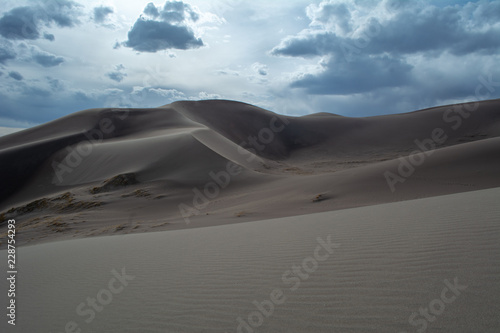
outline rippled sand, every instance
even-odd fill
[[[499,188],[403,202],[247,223],[163,232],[83,239],[30,246],[18,249],[18,315],[16,332],[65,332],[65,325],[77,325],[81,332],[400,332],[416,332],[427,324],[426,332],[499,332],[500,294],[500,209],[498,205]],[[88,305],[88,296],[106,302],[99,312]],[[123,272],[131,278],[123,286],[118,280],[110,284],[111,280]],[[335,243],[330,254],[317,238]],[[450,284],[457,283],[463,289],[442,291]],[[419,313],[420,309],[430,308],[428,319]],[[1,279],[0,290],[6,290],[6,279]],[[413,313],[418,313],[413,318],[414,327],[408,322]],[[6,259],[6,251],[0,251],[0,256]],[[259,313],[255,301],[263,307]],[[5,318],[0,325],[5,332]],[[1,306],[7,306],[3,296]]]

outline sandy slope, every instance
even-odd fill
[[[156,109],[97,109],[82,111],[43,125],[0,138],[0,209],[3,219],[15,217],[18,221],[21,243],[95,235],[186,228],[239,222],[333,210],[475,190],[500,186],[498,171],[500,164],[500,100],[480,102],[476,111],[467,112],[468,105],[445,106],[410,113],[364,118],[353,118],[324,114],[288,118],[241,102],[218,101],[178,102]],[[399,156],[406,156],[403,163]]]
[[[17,332],[63,332],[65,326],[72,322],[84,332],[354,332],[477,332],[492,333],[500,331],[499,312],[500,209],[498,205],[499,188],[415,200],[248,223],[154,233],[91,238],[21,247],[18,251],[19,263]],[[113,269],[130,277],[124,283],[116,280]],[[96,312],[88,302],[89,298],[99,301]],[[6,279],[0,279],[0,289],[7,290]],[[264,305],[261,316],[255,302]],[[6,321],[1,320],[0,330],[5,331]],[[3,296],[0,306],[6,306]],[[4,249],[0,256],[7,256]]]

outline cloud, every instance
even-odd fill
[[[262,76],[266,76],[268,73],[268,67],[265,65],[258,62],[257,62],[252,65],[252,69],[258,74]]]
[[[199,92],[198,97],[191,97],[188,99],[193,100],[206,100],[221,99],[222,97],[221,95],[217,94],[209,93],[202,91],[203,92]]]
[[[227,69],[220,69],[214,72],[216,73],[214,74],[228,76],[233,76],[237,77],[240,76],[240,72],[238,71],[226,68]]]
[[[55,40],[55,36],[53,34],[45,33],[44,32],[43,38],[50,41],[54,41]]]
[[[331,96],[354,96],[358,101],[364,98],[371,100],[370,94],[383,93],[397,100],[408,99],[420,105],[422,91],[427,93],[427,103],[431,105],[447,99],[470,97],[473,88],[455,85],[454,69],[443,65],[452,61],[458,63],[457,57],[468,58],[472,63],[484,57],[496,57],[500,50],[500,25],[496,22],[500,21],[500,1],[469,3],[465,5],[437,6],[425,2],[395,2],[385,1],[377,3],[344,1],[323,1],[319,4],[308,6],[306,12],[310,20],[310,26],[293,36],[284,37],[269,53],[276,56],[298,57],[306,59],[320,58],[315,70],[308,69],[297,72],[290,83],[290,87],[303,89],[308,94]],[[459,79],[474,82],[480,72],[461,71],[466,74]],[[432,87],[442,93],[437,94],[428,89],[430,82],[440,82]],[[482,66],[472,66],[479,71],[485,70]],[[446,91],[438,87],[449,87]]]
[[[304,74],[290,85],[294,88],[305,88],[309,93],[316,94],[343,95],[370,92],[383,88],[392,87],[402,87],[412,82],[411,75],[412,66],[402,60],[384,55],[385,56],[367,57],[360,57],[350,62],[344,63],[343,59],[332,58],[328,61],[322,64],[322,71],[317,74]]]
[[[113,80],[117,82],[121,82],[127,75],[126,73],[116,72],[110,72],[105,75],[108,77],[112,80]]]
[[[196,37],[190,25],[198,20],[200,16],[191,6],[180,1],[167,1],[161,9],[157,8],[153,3],[149,3],[144,10],[145,17],[141,16],[135,23],[128,33],[128,40],[123,43],[124,46],[129,47],[137,51],[146,52],[155,52],[168,49],[179,49],[184,50],[198,48],[205,45],[201,39]]]
[[[33,47],[32,50],[32,56],[34,61],[44,67],[52,67],[57,66],[64,62],[65,61],[63,57],[57,56],[54,55],[44,51],[38,50],[37,49]]]
[[[199,19],[199,15],[192,8],[189,4],[186,4],[181,1],[167,1],[164,6],[162,11],[158,12],[163,21],[171,23],[179,23],[184,22],[188,18],[195,22]]]
[[[0,64],[5,64],[7,60],[13,59],[17,59],[23,61],[30,62],[34,62],[45,67],[53,67],[58,65],[64,62],[65,60],[63,57],[55,55],[45,51],[40,50],[37,46],[30,46],[24,42],[17,43],[15,46],[10,42],[6,40],[0,41]]]
[[[0,127],[0,136],[3,136],[17,132],[22,130],[26,128],[18,128],[4,127]]]
[[[272,55],[295,56],[305,57],[310,56],[333,55],[340,57],[344,56],[346,49],[359,53],[377,55],[388,53],[394,56],[400,56],[432,52],[433,57],[446,52],[458,55],[473,53],[494,54],[500,50],[500,27],[495,24],[485,22],[492,17],[490,13],[493,8],[500,7],[499,2],[491,3],[468,4],[469,7],[474,6],[473,14],[477,20],[471,20],[470,15],[472,8],[455,6],[439,7],[426,5],[422,6],[409,6],[401,9],[393,16],[388,18],[374,11],[356,19],[358,26],[352,26],[351,13],[347,12],[347,6],[341,3],[325,1],[318,6],[311,5],[307,11],[311,21],[310,28],[306,29],[295,36],[286,38],[277,46],[271,50]],[[500,14],[492,14],[499,19]],[[348,32],[352,34],[344,35]]]
[[[308,57],[319,56],[329,54],[340,54],[342,51],[341,46],[344,41],[338,36],[333,33],[326,31],[320,31],[320,32],[305,30],[307,31],[302,32],[297,36],[286,38],[280,42],[280,44],[271,50],[271,54],[277,56]]]
[[[61,91],[65,89],[63,82],[61,80],[50,77],[46,77],[47,82],[52,90],[55,91]]]
[[[104,23],[107,18],[107,16],[113,13],[115,13],[114,12],[113,8],[104,6],[98,6],[100,7],[95,7],[93,10],[93,19],[95,23],[100,23],[98,24]]]
[[[171,49],[181,49],[183,50],[200,47],[204,45],[201,39],[195,37],[192,30],[187,27],[172,25],[166,22],[139,19],[128,34],[128,41],[126,41],[125,46],[132,48],[137,51],[150,52],[156,52],[160,50]]]
[[[185,98],[185,94],[175,89],[152,88],[148,88],[148,91],[155,94],[159,96],[165,97],[171,100],[176,100],[183,99]]]
[[[308,16],[311,20],[311,26],[329,27],[329,29],[339,34],[344,34],[352,32],[353,26],[352,16],[347,4],[346,3],[322,2],[318,6],[314,5],[309,6],[306,11]]]
[[[5,64],[7,60],[14,59],[15,59],[17,54],[15,52],[12,47],[11,43],[7,41],[2,42],[1,40],[0,43],[0,64]]]
[[[10,71],[9,73],[9,77],[10,77],[18,81],[20,81],[24,79],[22,75],[19,72],[15,71]]]
[[[126,68],[122,65],[124,64],[120,64],[115,66],[115,71],[106,73],[105,75],[112,80],[119,82],[123,81],[123,80],[127,75],[128,74],[121,72]]]
[[[17,7],[4,14],[0,19],[0,35],[8,39],[19,40],[27,39],[32,40],[40,38],[43,27],[50,27],[53,23],[60,27],[72,27],[80,23],[78,17],[80,14],[79,9],[80,5],[75,2],[68,0],[53,0],[55,1],[43,2],[29,6]]]
[[[160,15],[158,8],[153,4],[155,3],[148,3],[143,12],[144,12],[144,14],[151,17],[155,19]]]

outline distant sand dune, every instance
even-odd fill
[[[185,228],[240,222],[334,210],[490,188],[499,187],[500,147],[500,100],[479,102],[477,109],[469,115],[463,105],[437,107],[410,113],[363,118],[354,118],[321,114],[298,117],[287,117],[247,104],[229,101],[214,100],[195,102],[178,102],[154,109],[94,109],[81,111],[49,123],[0,138],[0,205],[1,219],[15,217],[24,223],[20,233],[20,243],[88,236]],[[93,208],[62,210],[56,205],[39,205],[51,201],[66,193],[79,202],[100,203]],[[122,174],[131,174],[138,182],[104,192],[91,192],[107,181]],[[46,227],[56,219],[63,219],[66,227],[56,234]],[[420,162],[409,171],[401,163],[401,158]],[[401,177],[390,186],[387,180],[387,173]],[[182,214],[179,204],[191,207],[192,214]],[[211,197],[197,198],[197,192],[206,193],[207,187]],[[234,167],[236,172],[227,179],[222,175]],[[195,207],[196,200],[204,205],[201,209]]]

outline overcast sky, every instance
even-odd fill
[[[0,15],[0,127],[27,127],[46,122],[79,110],[97,107],[151,107],[164,105],[174,101],[222,98],[247,102],[282,114],[301,115],[317,112],[330,112],[348,116],[364,116],[406,112],[428,107],[464,101],[500,97],[500,84],[489,86],[488,94],[476,96],[475,90],[481,78],[500,83],[500,1],[379,1],[331,0],[322,1],[282,0],[198,0],[174,1],[110,0],[94,1],[74,0],[3,0]]]

